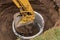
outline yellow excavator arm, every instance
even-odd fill
[[[35,19],[35,15],[33,10],[29,2],[29,0],[12,0],[15,4],[20,10],[20,15],[22,15],[22,20],[21,18],[20,23],[26,23],[34,20]]]

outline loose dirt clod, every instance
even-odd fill
[[[21,26],[16,28],[17,33],[21,35],[26,37],[27,36],[32,36],[38,33],[40,30],[37,24],[36,24],[30,23],[32,24]]]

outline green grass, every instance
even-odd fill
[[[60,40],[60,27],[55,27],[53,28],[48,30],[41,35],[36,37],[33,39],[31,40]]]

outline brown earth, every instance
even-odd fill
[[[16,36],[14,34],[12,30],[12,25],[13,17],[14,13],[19,12],[18,8],[9,0],[10,1],[6,0],[0,0],[0,40],[16,40]],[[59,22],[60,22],[59,16],[60,18],[60,7],[56,4],[60,4],[59,3],[53,0],[41,0],[37,1],[33,0],[34,1],[30,1],[32,6],[34,10],[40,13],[44,18],[45,23],[44,30],[44,31],[49,29],[50,28],[55,27],[53,26],[59,24],[60,26]],[[58,22],[58,20],[59,20],[59,21]]]
[[[15,28],[17,32],[18,33],[23,36],[27,36],[26,37],[32,36],[38,33],[39,32],[39,28],[37,24],[38,23],[29,23],[31,24],[20,26]]]
[[[56,22],[54,26],[55,27],[60,27],[60,17]]]

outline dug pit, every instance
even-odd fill
[[[18,8],[12,2],[10,3],[8,1],[11,1],[9,0],[6,2],[6,4],[4,3],[3,2],[5,2],[4,0],[2,0],[0,1],[0,40],[16,40],[16,37],[13,32],[13,34],[12,27],[11,27],[12,26],[11,24],[12,24],[12,21],[13,21],[13,15],[14,15],[14,13],[19,12]],[[33,9],[42,14],[43,17],[44,17],[44,20],[45,20],[45,26],[44,27],[45,27],[44,30],[45,31],[55,26],[54,26],[60,16],[60,15],[59,15],[60,13],[59,12],[55,10],[55,6],[54,4],[53,1],[50,0],[40,0],[40,3],[38,1],[34,1],[34,2],[33,1],[30,1],[33,8]],[[3,4],[1,4],[2,2]],[[1,1],[3,1],[1,2]],[[7,38],[8,37],[8,38]]]

